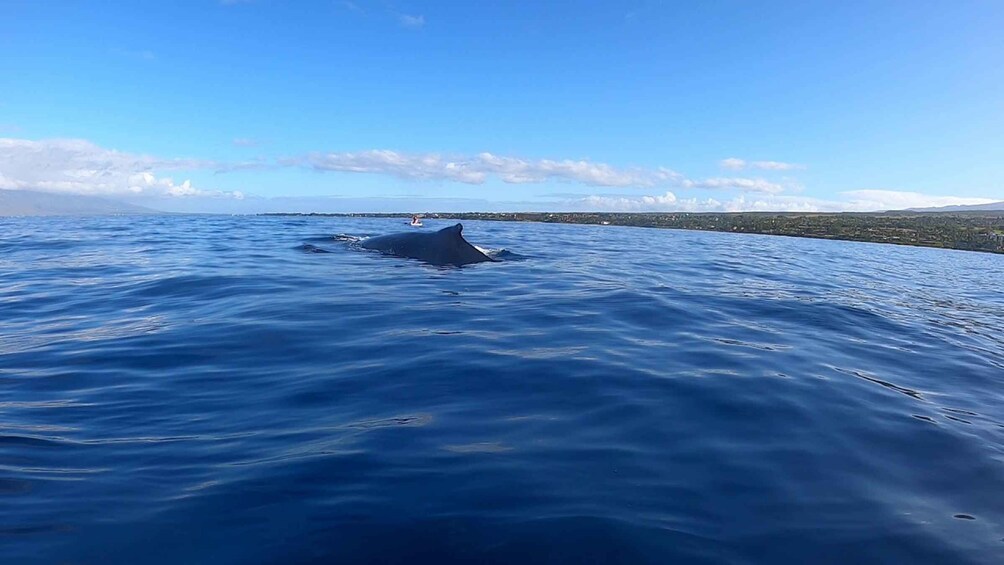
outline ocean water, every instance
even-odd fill
[[[805,239],[617,227],[470,222],[464,236],[504,260],[460,268],[441,268],[358,249],[347,237],[408,230],[404,220],[286,217],[159,216],[91,218],[0,218],[0,562],[7,564],[574,563],[846,564],[857,563],[998,564],[1004,555],[1004,257],[987,254]],[[424,229],[448,226],[430,219]]]

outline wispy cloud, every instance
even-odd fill
[[[720,160],[719,164],[723,169],[734,170],[753,169],[771,171],[784,171],[805,169],[804,165],[775,161],[748,161],[733,157]]]
[[[492,179],[512,184],[563,182],[610,189],[651,189],[654,194],[645,196],[620,195],[609,190],[594,195],[550,194],[548,207],[575,210],[721,212],[766,211],[790,211],[813,212],[867,211],[991,203],[996,199],[935,195],[906,191],[874,189],[845,191],[830,200],[782,192],[792,187],[760,178],[729,177],[692,179],[668,168],[619,167],[589,160],[529,159],[485,153],[468,156],[405,153],[388,150],[318,153],[276,160],[261,158],[233,162],[198,159],[163,158],[111,150],[82,139],[33,140],[0,137],[0,189],[28,189],[70,193],[170,199],[176,197],[244,198],[244,194],[196,187],[190,180],[177,180],[170,174],[197,171],[220,173],[240,170],[282,167],[300,167],[322,172],[389,175],[401,179],[421,181],[445,181],[479,185]],[[721,191],[727,196],[683,197],[677,191],[696,189]],[[233,141],[240,146],[253,146],[254,140],[240,138]],[[730,197],[726,191],[739,192]]]
[[[398,14],[397,17],[398,21],[403,27],[412,28],[422,28],[425,24],[425,19],[423,15],[418,15]]]
[[[575,204],[574,208],[602,211],[645,211],[678,209],[682,206],[686,206],[686,201],[680,201],[673,192],[667,192],[662,195],[631,197],[593,195],[570,201],[570,203]]]
[[[233,141],[233,145],[239,147],[251,148],[260,146],[260,142],[257,140],[249,138],[235,138]]]
[[[685,180],[681,182],[681,185],[687,188],[726,189],[732,189],[747,192],[755,192],[771,194],[779,194],[785,190],[785,186],[759,178],[727,177],[729,178],[718,177],[699,180]]]
[[[305,166],[319,171],[382,174],[413,180],[445,180],[471,184],[483,184],[491,175],[510,184],[540,183],[552,180],[572,181],[595,186],[652,186],[682,180],[682,175],[668,169],[624,169],[583,160],[532,160],[481,153],[475,156],[445,156],[437,154],[410,154],[387,150],[370,150],[360,152],[314,153],[301,157],[281,160],[279,164]]]
[[[775,194],[783,192],[789,186],[759,178],[728,177],[692,179],[668,168],[622,168],[603,163],[581,160],[558,160],[542,159],[534,160],[484,153],[473,156],[446,156],[438,154],[411,154],[388,150],[369,150],[358,152],[318,153],[281,160],[280,164],[286,166],[304,166],[319,171],[353,173],[384,174],[411,180],[442,180],[473,184],[481,184],[493,177],[510,184],[532,184],[553,181],[575,182],[590,186],[613,187],[673,187],[752,192]]]
[[[773,161],[755,161],[751,164],[751,168],[763,170],[783,171],[792,170],[798,170],[807,168],[803,165]]]
[[[100,147],[88,141],[76,139],[32,140],[0,138],[0,189],[26,189],[94,195],[217,196],[243,198],[243,193],[205,190],[194,187],[189,180],[177,182],[171,177],[161,176],[163,172],[201,170],[225,171],[243,167],[242,163],[232,164],[196,159],[164,159],[121,152]]]
[[[1001,200],[996,199],[948,196],[937,196],[908,191],[901,191],[870,189],[847,191],[839,193],[858,209],[882,210],[932,207],[985,204]]]
[[[727,158],[720,161],[719,164],[721,168],[732,170],[739,170],[743,169],[746,165],[746,161],[736,158]]]
[[[351,1],[347,0],[343,0],[337,3],[345,9],[354,12],[359,13],[363,13],[362,8],[357,4]]]
[[[928,195],[914,192],[883,190],[859,190],[840,193],[838,199],[831,200],[800,196],[780,195],[768,195],[760,196],[743,194],[730,199],[721,200],[713,198],[679,198],[671,192],[656,196],[624,197],[594,195],[565,201],[564,208],[571,210],[608,211],[719,212],[755,212],[759,211],[816,212],[861,212],[895,210],[910,208],[980,204],[991,203],[994,199]]]

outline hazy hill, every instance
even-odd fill
[[[0,216],[38,216],[61,215],[104,215],[127,214],[154,214],[159,212],[147,208],[92,196],[50,193],[20,190],[0,190]]]
[[[922,212],[955,212],[978,211],[1004,211],[1004,201],[991,203],[975,205],[962,205],[938,207],[926,208],[915,208],[909,209],[909,211]]]

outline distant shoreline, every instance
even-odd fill
[[[486,213],[477,212],[455,213],[423,213],[422,217],[432,219],[476,220],[625,226],[771,235],[880,243],[1004,254],[1004,211],[930,212],[897,211],[878,213],[813,213],[779,212],[723,213],[601,213],[584,212]],[[410,218],[413,213],[265,213],[261,216],[377,217],[392,218]]]

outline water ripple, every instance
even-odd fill
[[[1002,257],[940,250],[790,238],[627,228],[470,222],[464,235],[503,261],[460,269],[443,269],[362,252],[352,244],[360,237],[402,228],[397,220],[368,219],[166,216],[137,218],[0,219],[0,563],[228,563],[428,562],[531,563],[900,563],[997,564],[1004,550],[1004,297],[991,282],[1004,278]]]

